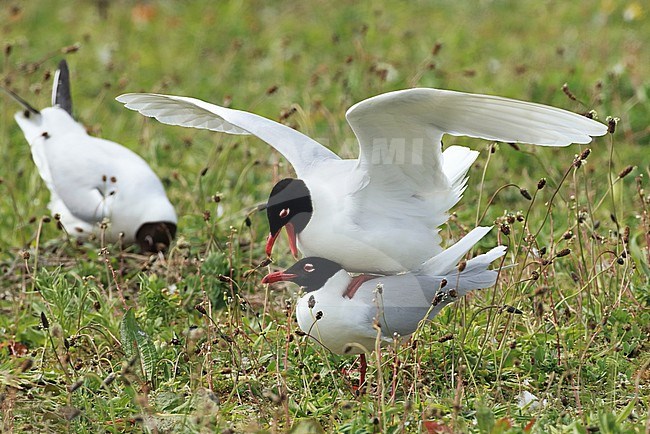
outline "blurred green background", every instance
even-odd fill
[[[8,98],[0,98],[0,291],[0,351],[10,355],[0,365],[5,429],[126,432],[134,428],[148,432],[284,431],[301,418],[312,417],[328,432],[436,432],[431,420],[452,431],[523,432],[528,423],[534,432],[594,432],[642,432],[648,404],[648,290],[646,268],[647,195],[642,189],[649,174],[650,5],[640,1],[339,1],[246,1],[6,0],[0,3],[1,81],[38,108],[49,106],[53,72],[63,56],[70,64],[75,115],[93,134],[121,143],[141,154],[161,177],[180,217],[178,246],[167,261],[113,253],[105,258],[92,246],[75,246],[51,223],[41,223],[50,198],[29,156],[29,149],[11,115],[19,108]],[[488,153],[489,142],[449,137],[444,144],[465,144],[482,151],[463,199],[443,233],[452,240],[460,228],[471,228],[485,210],[483,223],[502,222],[509,214],[526,213],[532,229],[542,228],[538,243],[551,250],[564,248],[563,234],[570,230],[585,237],[569,246],[577,252],[535,284],[505,277],[502,285],[441,316],[426,331],[427,352],[402,361],[405,374],[397,376],[402,387],[394,400],[376,391],[356,399],[339,368],[351,365],[352,359],[333,356],[292,334],[295,325],[285,301],[295,299],[295,289],[269,291],[259,283],[267,221],[250,210],[265,200],[275,180],[291,175],[290,165],[260,140],[162,125],[123,108],[114,98],[121,93],[142,91],[186,95],[263,115],[293,126],[349,158],[357,157],[356,143],[343,115],[352,104],[379,93],[417,86],[493,94],[548,104],[583,113],[594,109],[602,122],[609,116],[619,119],[615,134],[595,141],[587,164],[571,173],[572,161],[586,146],[557,149],[495,147],[495,154]],[[125,355],[116,339],[125,308],[133,306],[161,361],[153,383],[133,374],[106,386],[106,376],[122,372]],[[628,225],[636,249],[623,271],[611,271],[611,262],[621,253],[616,231]],[[531,208],[516,189],[504,189],[486,211],[488,198],[504,184],[514,183],[533,192],[542,176],[549,184]],[[483,309],[498,299],[526,311],[525,319],[493,318]],[[550,403],[544,408],[518,410],[515,396],[526,389]],[[484,247],[507,241],[519,249],[525,230],[518,225],[510,237],[494,232]],[[8,347],[22,344],[35,365],[26,369]],[[390,378],[393,360],[388,354],[375,378]],[[211,322],[192,308],[200,302],[214,308]],[[456,390],[460,363],[469,367],[472,375]],[[44,331],[40,313],[44,311],[61,332]],[[542,226],[552,192],[560,186],[550,219]],[[609,179],[631,164],[632,174],[610,186]],[[588,214],[589,230],[577,228],[579,213]],[[86,342],[86,349],[68,349],[71,338]],[[293,262],[287,253],[274,259],[281,266]],[[447,332],[463,338],[437,343]],[[224,283],[219,274],[232,275],[237,284]],[[532,295],[543,284],[550,288],[546,295]],[[84,387],[70,391],[70,385],[80,377]],[[115,282],[105,261],[120,271]],[[209,333],[193,341],[191,329]],[[210,333],[224,338],[210,347]],[[118,282],[127,295],[124,301],[117,295]],[[533,315],[541,302],[546,314]],[[561,90],[566,83],[575,100]]]

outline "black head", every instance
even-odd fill
[[[306,292],[314,291],[323,287],[328,280],[342,269],[340,265],[332,261],[323,258],[315,257],[308,257],[302,259],[286,270],[282,272],[271,273],[264,277],[261,283],[271,283],[281,281],[290,281],[304,288]]]
[[[140,226],[136,234],[136,242],[143,252],[163,252],[168,248],[176,233],[177,228],[176,224],[169,222],[149,222]]]
[[[269,222],[270,232],[269,242],[267,244],[267,254],[270,255],[274,242],[278,235],[281,229],[290,223],[294,234],[299,234],[307,225],[313,213],[313,209],[310,192],[305,183],[299,179],[287,178],[280,181],[273,187],[268,200],[266,208],[267,218]]]

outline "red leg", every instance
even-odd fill
[[[359,381],[358,385],[353,385],[352,389],[357,395],[363,393],[365,389],[365,385],[367,368],[367,360],[365,354],[360,354],[359,359],[359,366],[358,370],[359,374]],[[342,372],[347,375],[356,370],[352,369],[348,370],[343,368]]]
[[[354,277],[348,286],[343,296],[352,299],[355,294],[361,285],[367,281],[372,280],[378,276],[372,275],[361,274],[361,275]]]
[[[365,352],[360,355],[360,365],[359,372],[360,370],[359,387],[359,391],[362,392],[364,391],[366,379],[367,363]]]

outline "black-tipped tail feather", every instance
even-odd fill
[[[68,66],[66,60],[61,60],[61,61],[54,77],[54,82],[52,96],[52,106],[58,106],[63,109],[72,116],[72,102],[70,86],[70,78]]]

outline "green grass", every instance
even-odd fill
[[[11,115],[18,107],[7,98],[1,98],[0,269],[0,402],[4,432],[282,432],[296,426],[297,432],[389,432],[648,432],[650,303],[648,256],[648,176],[650,172],[648,9],[643,2],[615,0],[580,4],[553,1],[433,2],[162,2],[91,2],[50,0],[0,3],[0,33],[4,51],[0,68],[1,80],[38,107],[48,106],[52,72],[64,48],[78,43],[78,51],[65,55],[71,67],[75,113],[95,134],[122,143],[140,153],[163,179],[180,216],[178,240],[166,257],[146,257],[111,246],[78,245],[46,219],[48,194],[30,158],[29,149]],[[549,104],[580,112],[596,110],[600,119],[620,117],[616,132],[590,144],[591,154],[579,168],[572,163],[587,146],[550,149],[497,145],[463,138],[447,138],[445,144],[465,144],[482,151],[465,196],[442,233],[450,241],[479,222],[498,224],[476,252],[500,242],[511,246],[505,263],[517,265],[502,272],[498,284],[450,307],[416,333],[413,344],[370,356],[371,388],[361,397],[353,392],[355,359],[335,355],[298,335],[292,309],[296,288],[262,286],[266,219],[253,211],[280,177],[290,175],[290,165],[259,140],[165,126],[124,109],[113,97],[129,91],[151,91],[193,96],[279,119],[292,107],[297,110],[283,121],[320,140],[347,158],[358,152],[343,115],[350,105],[375,94],[411,86],[427,86],[496,94]],[[518,409],[517,395],[526,390],[545,404]],[[280,244],[273,267],[291,264],[286,244]],[[526,254],[533,247],[547,251],[539,261]],[[533,201],[524,198],[509,182],[530,191]],[[561,89],[565,82],[578,101],[570,100]],[[629,164],[635,167],[623,180],[616,177]],[[509,314],[504,305],[516,307],[524,314]]]

